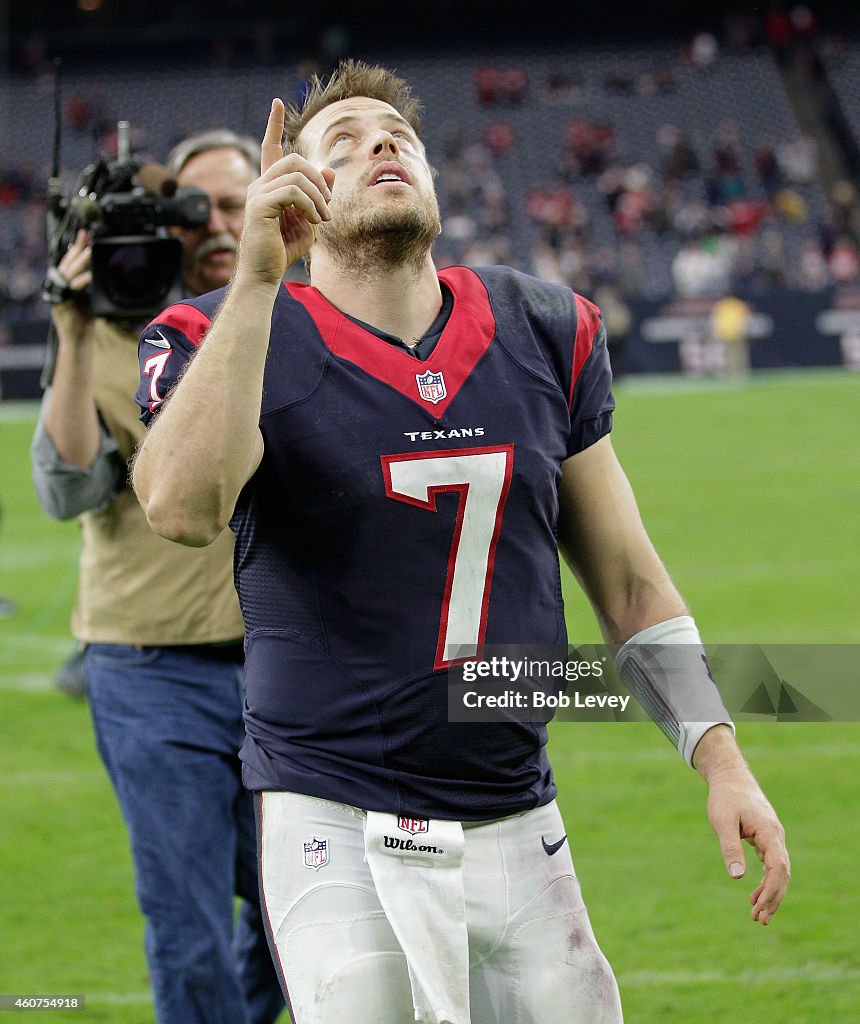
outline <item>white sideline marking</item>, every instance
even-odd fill
[[[55,544],[47,544],[43,542],[36,544],[20,544],[16,550],[6,550],[0,558],[0,569],[7,572],[26,570],[37,568],[47,565],[64,565],[73,561],[77,566],[80,550],[79,538],[75,537],[71,543]]]
[[[841,384],[858,378],[841,367],[821,367],[801,369],[786,368],[769,370],[755,370],[747,376],[702,376],[679,373],[655,374],[632,374],[621,377],[615,385],[617,394],[629,393],[639,395],[653,395],[657,397],[676,394],[701,392],[734,391],[759,387],[771,388],[786,385],[826,384],[831,383]]]
[[[9,675],[6,679],[0,675],[0,692],[22,692],[29,693],[46,692],[56,688],[51,674],[41,673]]]
[[[654,988],[670,986],[711,984],[741,986],[799,982],[832,983],[843,983],[860,979],[860,969],[844,968],[833,965],[812,963],[794,968],[787,967],[756,970],[747,970],[735,973],[714,970],[702,971],[638,971],[618,975],[619,985],[623,988]],[[109,992],[97,993],[86,993],[86,1002],[95,1004],[132,1005],[152,1002],[151,994],[147,992],[117,993]]]
[[[120,993],[104,992],[106,993],[86,993],[85,998],[87,1003],[106,1003],[116,1005],[125,1005],[146,1004],[152,1002],[152,996],[150,992],[142,992]]]
[[[49,651],[61,654],[69,653],[74,649],[75,641],[71,634],[62,635],[24,632],[12,634],[8,637],[9,642],[14,644],[16,648],[29,648],[39,651]]]
[[[718,984],[748,985],[799,982],[844,982],[860,980],[860,968],[847,968],[821,963],[811,963],[797,967],[765,968],[758,970],[747,970],[731,973],[717,970],[695,971],[637,971],[618,975],[619,985],[623,987],[653,987],[683,985]]]

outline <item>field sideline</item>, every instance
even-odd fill
[[[619,975],[627,1024],[740,1024],[811,1024],[860,1021],[860,957],[855,936],[860,900],[854,867],[860,847],[857,807],[860,764],[860,726],[853,724],[741,725],[738,732],[748,758],[786,824],[795,873],[788,900],[770,928],[752,925],[745,900],[759,874],[751,863],[748,881],[728,880],[704,814],[704,787],[651,724],[558,724],[552,728],[550,750],[577,869],[600,943]],[[860,644],[857,583],[860,564],[860,375],[823,371],[760,375],[740,384],[656,379],[618,382],[614,443],[633,485],[649,532],[709,642]],[[0,773],[0,994],[87,994],[86,1013],[52,1012],[51,1021],[151,1023],[152,1010],[126,840],[110,788],[95,754],[87,706],[62,696],[51,683],[54,670],[72,647],[67,624],[76,581],[77,525],[53,523],[38,509],[29,478],[28,448],[37,412],[34,404],[0,404],[0,594],[16,603],[17,614],[0,623]],[[584,643],[600,641],[592,615],[569,575],[564,580],[571,640]]]

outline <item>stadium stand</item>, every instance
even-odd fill
[[[587,295],[611,288],[612,299],[629,302],[739,293],[748,297],[787,287],[810,292],[860,279],[855,188],[848,180],[831,189],[822,172],[818,142],[799,122],[785,82],[785,44],[699,32],[683,42],[528,47],[406,56],[395,64],[429,103],[424,125],[428,148],[439,167],[443,231],[436,250],[438,264],[507,262],[544,277],[562,281]],[[221,125],[256,135],[272,95],[296,98],[308,72],[308,61],[258,67],[188,66],[153,72],[133,64],[64,72],[62,167],[67,188],[99,149],[114,150],[118,118],[130,121],[137,155],[161,161],[172,143],[190,131]],[[0,294],[6,327],[19,340],[33,341],[46,315],[38,293],[45,260],[44,196],[51,158],[53,90],[50,64],[44,61],[27,75],[8,77],[6,91],[16,128],[14,157],[0,155]],[[830,74],[860,139],[860,48],[848,48]],[[389,63],[390,51],[383,48],[353,54]]]

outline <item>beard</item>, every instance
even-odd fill
[[[417,270],[423,266],[434,241],[441,229],[438,206],[435,196],[414,196],[407,202],[396,201],[387,203],[384,208],[363,208],[354,195],[340,201],[344,204],[335,211],[331,221],[318,225],[318,237],[334,261],[348,274],[364,277],[371,273],[409,265]]]

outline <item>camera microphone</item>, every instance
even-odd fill
[[[154,163],[148,163],[140,166],[137,172],[137,178],[141,186],[152,193],[170,198],[175,195],[177,188],[177,183],[173,175],[165,166]]]

